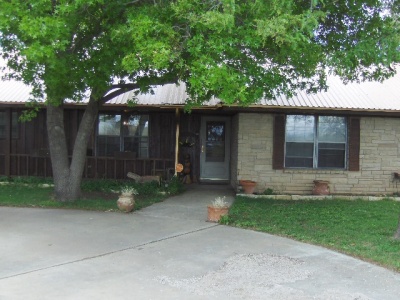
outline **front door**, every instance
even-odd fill
[[[201,143],[200,166],[200,181],[229,181],[230,177],[230,117],[222,117],[208,116],[202,118],[201,127]]]

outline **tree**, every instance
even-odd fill
[[[331,72],[340,76],[344,80],[382,80],[395,74],[394,64],[400,62],[398,25],[387,11],[396,0],[382,2],[378,0],[355,1],[279,0],[171,0],[38,0],[34,1],[0,0],[0,46],[3,50],[2,57],[8,61],[9,76],[34,85],[34,98],[46,100],[48,137],[54,177],[56,198],[61,201],[74,201],[79,195],[88,138],[95,122],[99,106],[114,96],[129,90],[147,91],[152,85],[185,82],[189,96],[187,107],[198,105],[214,96],[229,104],[249,105],[262,97],[272,99],[281,94],[289,96],[299,89],[314,91],[326,88],[326,73]],[[63,105],[66,100],[79,101],[90,91],[89,101],[75,141],[71,164],[68,160],[63,121]]]

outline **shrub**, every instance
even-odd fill
[[[175,176],[171,178],[171,179],[167,184],[167,192],[172,195],[178,194],[183,192],[184,190],[184,186],[183,184],[178,177]]]
[[[23,176],[18,176],[17,177],[13,177],[7,178],[6,176],[4,181],[6,181],[18,184],[38,185],[43,184],[53,184],[53,180],[52,178],[48,178],[32,176],[28,176],[22,177]]]
[[[134,185],[140,195],[154,195],[161,191],[161,187],[159,186],[158,182],[154,181],[150,182],[142,183],[134,183]]]
[[[91,192],[95,191],[112,192],[119,192],[123,187],[127,185],[127,181],[118,180],[104,179],[86,179],[82,181],[81,187],[83,191]]]
[[[265,190],[264,189],[263,195],[274,195],[275,194],[273,190],[274,189],[268,188]]]

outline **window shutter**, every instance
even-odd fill
[[[360,169],[359,159],[360,149],[360,118],[355,118],[351,117],[350,119],[349,117],[348,128],[348,149],[349,153],[348,168],[349,171],[359,171]]]
[[[285,134],[285,116],[283,115],[275,115],[274,119],[273,134],[273,158],[272,165],[273,169],[283,169],[284,167],[284,156]]]

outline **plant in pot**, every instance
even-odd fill
[[[121,193],[118,200],[117,201],[117,205],[120,210],[126,212],[130,212],[134,209],[135,203],[135,201],[134,196],[138,194],[137,190],[135,188],[128,186],[126,186],[121,189]]]
[[[227,215],[229,210],[229,206],[228,204],[225,200],[225,196],[223,197],[216,197],[208,207],[208,216],[207,221],[212,222],[219,222],[221,216]]]
[[[242,187],[245,194],[253,194],[256,186],[258,184],[254,181],[250,180],[239,180],[239,183]]]
[[[313,195],[329,195],[330,193],[329,185],[329,181],[323,180],[315,180],[313,181],[314,185],[312,192]]]

